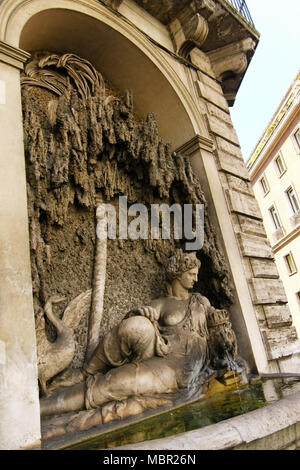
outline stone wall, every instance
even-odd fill
[[[222,89],[221,82],[217,80],[207,56],[198,49],[194,49],[191,53],[191,59],[199,68],[198,72],[193,72],[195,85],[199,98],[199,105],[206,119],[210,135],[214,144],[214,158],[219,171],[219,175],[227,203],[239,248],[257,319],[270,364],[276,371],[276,366],[282,371],[296,371],[300,361],[300,344],[287,303],[287,299],[282,282],[279,277],[272,250],[266,235],[259,207],[254,195],[246,166],[243,160],[238,138],[232,124],[229,108]]]
[[[105,9],[104,4],[117,8],[123,2],[109,0],[94,2],[67,1],[69,9],[63,10],[70,21],[80,12],[82,21],[88,29],[88,18],[93,18],[98,25],[105,25],[108,29],[94,28],[86,32],[90,40],[78,45],[78,28],[66,36],[55,30],[55,36],[48,35],[52,10],[44,23],[38,18],[48,9],[44,1],[26,1],[4,2],[0,1],[0,54],[1,78],[6,86],[6,95],[0,106],[1,133],[3,144],[0,163],[5,169],[1,174],[0,194],[3,223],[0,230],[1,248],[1,289],[2,299],[0,317],[1,336],[0,375],[1,381],[0,414],[1,448],[19,448],[39,445],[40,431],[34,322],[30,276],[29,245],[24,150],[22,128],[20,82],[20,71],[30,54],[19,49],[33,50],[23,45],[26,31],[29,45],[42,40],[55,49],[51,40],[64,49],[66,40],[89,57],[99,58],[98,40],[112,37],[123,38],[130,53],[135,46],[138,54],[131,54],[131,58],[147,57],[157,75],[167,77],[163,84],[168,83],[169,102],[161,104],[161,99],[155,88],[157,109],[184,109],[188,130],[182,128],[191,140],[197,134],[208,144],[206,149],[201,148],[202,157],[207,156],[212,171],[209,182],[213,191],[218,194],[220,184],[227,209],[224,217],[236,235],[224,247],[224,253],[244,266],[235,288],[248,281],[246,295],[252,295],[251,309],[256,311],[254,338],[259,326],[265,347],[258,350],[258,356],[267,353],[271,368],[289,371],[299,362],[299,343],[290,319],[290,315],[266,237],[256,202],[250,189],[248,176],[240,151],[237,137],[232,125],[227,103],[233,101],[230,91],[230,79],[227,74],[226,95],[219,81],[222,77],[222,53],[227,53],[226,66],[230,66],[238,76],[238,85],[247,67],[249,54],[253,53],[253,41],[244,41],[249,28],[238,20],[237,15],[221,12],[226,21],[234,17],[236,29],[228,28],[223,32],[219,14],[212,14],[216,3],[220,12],[220,5],[228,3],[220,0],[202,2],[204,18],[211,18],[208,29],[217,36],[218,42],[210,35],[205,39],[197,27],[201,22],[194,10],[187,10],[178,23],[174,15],[169,19],[176,28],[176,44],[170,54],[152,39],[150,34],[138,30],[142,24],[134,20],[134,7],[130,22],[114,11]],[[140,82],[145,74],[142,68],[128,74]],[[209,55],[209,48],[222,47],[226,38],[227,49]],[[112,64],[116,74],[122,75],[115,65],[114,56],[105,62],[107,67]],[[143,82],[151,88],[155,81],[149,75]],[[174,39],[168,26],[161,23],[160,28],[165,28],[164,33]],[[193,48],[200,40],[204,40],[203,51]],[[60,11],[62,2],[55,0],[52,7]],[[190,13],[196,21],[190,29],[188,20]],[[246,314],[245,310],[238,309],[243,321]],[[114,52],[119,48],[119,58],[123,49],[117,43]],[[245,320],[246,327],[251,330],[253,325]],[[177,134],[173,132],[174,141],[179,145]],[[207,129],[203,125],[201,115],[206,119]],[[229,47],[233,39],[237,41],[233,48]],[[243,301],[243,295],[239,291],[238,300]],[[183,37],[180,30],[180,24],[184,25]],[[147,103],[153,103],[153,92]],[[119,35],[109,36],[114,29]],[[177,56],[181,50],[186,57]],[[191,126],[196,134],[190,135]],[[236,246],[240,249],[238,254],[234,251]],[[170,107],[175,102],[181,106]],[[232,63],[230,53],[236,59]],[[150,3],[140,1],[142,6]],[[196,113],[195,104],[201,112]],[[186,65],[190,59],[194,63]]]

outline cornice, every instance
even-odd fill
[[[251,177],[251,182],[255,179],[260,172],[263,167],[268,164],[270,157],[275,148],[279,142],[284,136],[295,119],[299,113],[300,109],[300,100],[298,100],[294,107],[284,116],[282,121],[280,122],[278,126],[273,132],[265,146],[262,148],[260,153],[252,163],[248,159],[247,166],[248,170]],[[288,138],[290,134],[285,137]],[[268,128],[272,126],[270,125]]]
[[[18,69],[23,70],[23,64],[30,58],[30,54],[18,48],[16,48],[0,40],[0,62],[5,63],[14,67]]]
[[[205,137],[199,136],[201,135],[197,135],[190,140],[176,149],[176,152],[184,154],[189,156],[194,154],[195,153],[200,150],[204,150],[209,152],[213,152],[214,148],[214,144],[212,140]]]
[[[282,128],[283,124],[285,124],[285,129],[288,125],[285,120],[291,121],[297,111],[297,104],[299,104],[300,86],[300,73],[299,73],[280,104],[265,130],[264,131],[247,163],[247,167],[251,172],[251,167],[255,166],[256,162],[261,159],[264,160],[267,158],[263,153],[270,147],[270,143],[274,136],[277,137],[278,133]]]
[[[290,232],[272,247],[272,249],[275,255],[279,250],[280,250],[285,247],[285,246],[296,238],[300,235],[300,225],[297,226],[297,227]]]

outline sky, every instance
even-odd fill
[[[300,68],[300,0],[246,0],[250,12],[256,28],[260,34],[260,41],[239,89],[235,103],[231,110],[231,116],[240,141],[243,155],[245,162],[249,158],[258,141],[272,117]]]

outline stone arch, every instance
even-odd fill
[[[43,0],[18,0],[14,3],[9,0],[3,5],[2,20],[6,25],[0,32],[2,38],[13,47],[19,47],[29,53],[38,50],[43,50],[60,54],[73,53],[89,61],[107,80],[111,84],[121,91],[128,88],[133,90],[134,107],[142,120],[151,111],[157,116],[159,134],[165,142],[170,142],[172,150],[180,147],[197,136],[208,139],[208,133],[193,99],[176,71],[176,65],[171,66],[161,52],[156,48],[136,29],[125,22],[96,2],[87,2],[83,0],[53,1],[50,8]],[[161,96],[156,90],[162,89]]]
[[[175,149],[191,139],[197,134],[207,138],[208,133],[202,117],[190,94],[176,71],[176,64],[171,66],[167,56],[154,47],[148,39],[134,27],[99,3],[82,0],[53,0],[49,9],[49,3],[44,0],[8,0],[3,4],[0,19],[1,28],[0,38],[11,45],[30,52],[43,49],[58,52],[72,52],[90,61],[115,86],[120,89],[132,89],[136,110],[143,118],[151,110],[157,117],[161,137]]]

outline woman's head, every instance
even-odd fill
[[[188,288],[192,288],[193,282],[189,287],[188,285],[192,280],[187,278],[197,278],[197,274],[201,264],[197,257],[195,252],[187,253],[183,252],[180,248],[174,255],[169,258],[166,264],[167,288],[169,294],[171,294],[173,281],[182,279],[184,283],[184,287]],[[187,276],[189,272],[191,275]]]

